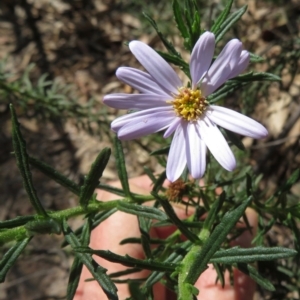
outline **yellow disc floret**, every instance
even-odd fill
[[[188,121],[196,121],[205,111],[208,105],[207,101],[202,95],[200,90],[193,90],[189,88],[183,87],[178,90],[180,92],[175,96],[173,101],[168,102],[172,104],[175,111],[178,116]]]

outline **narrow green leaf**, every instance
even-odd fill
[[[82,230],[82,232],[80,240],[83,246],[88,246],[89,242],[90,242],[91,230],[93,229],[92,222],[92,216],[88,216]]]
[[[113,279],[113,282],[117,284],[128,284],[128,285],[133,282],[138,284],[139,285],[147,279],[145,276],[144,278],[128,279]],[[137,298],[129,297],[131,298],[126,298],[126,300],[133,300]],[[139,297],[138,300],[140,299]]]
[[[252,198],[250,197],[242,203],[235,209],[226,213],[222,219],[219,225],[216,226],[214,230],[204,244],[200,247],[194,246],[191,250],[187,255],[185,259],[190,261],[192,258],[191,264],[188,270],[182,269],[182,272],[187,272],[185,282],[190,282],[188,283],[194,284],[202,272],[207,268],[207,264],[216,251],[218,250],[228,234],[242,216],[246,208],[249,204]],[[191,253],[191,255],[188,254]]]
[[[124,202],[120,202],[117,207],[119,210],[127,213],[152,219],[161,220],[167,220],[168,218],[164,212],[156,208],[147,206],[130,203]]]
[[[194,222],[187,220],[181,220],[187,227],[192,228],[203,228],[203,223],[205,222],[195,221]],[[174,225],[173,224],[172,222],[168,220],[169,221],[159,221],[152,225],[154,227],[162,227]]]
[[[31,236],[27,238],[18,242],[7,251],[0,262],[0,283],[4,282],[7,273],[15,262],[19,256],[25,248],[31,239]]]
[[[159,176],[156,181],[154,185],[153,184],[153,188],[152,191],[156,193],[157,193],[161,190],[166,179],[166,171],[163,171]]]
[[[246,213],[247,212],[245,212],[242,217],[243,221],[245,224],[246,225],[244,229],[242,230],[247,231],[249,231],[252,235],[253,233],[253,226],[251,226],[250,221],[249,223],[248,217]],[[251,195],[249,192],[249,198],[252,194],[253,196],[253,192]],[[248,194],[247,195],[248,197]]]
[[[29,156],[29,163],[47,176],[55,181],[62,186],[66,187],[67,189],[76,195],[80,195],[80,187],[74,182],[70,180],[62,174],[50,166],[43,162],[33,157]]]
[[[273,74],[262,72],[255,73],[251,72],[244,74],[227,81],[223,87],[222,87],[214,93],[208,96],[207,99],[208,100],[210,104],[217,102],[217,101],[226,97],[232,93],[236,90],[241,88],[251,82],[256,81],[280,81],[280,77],[277,76]]]
[[[250,52],[249,55],[250,53],[250,62],[254,63],[258,63],[266,61],[265,60],[264,58],[260,56]]]
[[[149,167],[145,166],[143,168],[146,175],[149,177],[153,184],[157,181],[156,180],[154,173],[153,175],[153,172]]]
[[[81,187],[80,196],[79,202],[81,206],[86,207],[93,194],[95,190],[95,189],[99,183],[99,181],[106,166],[110,157],[111,151],[109,148],[104,148],[97,157],[93,164],[92,165],[90,170],[87,176],[85,177],[83,186]]]
[[[167,199],[164,199],[160,197],[157,193],[153,192],[152,191],[153,196],[157,199],[164,209],[166,213],[170,219],[177,227],[184,236],[193,242],[196,243],[200,242],[199,238],[194,233],[190,231],[186,225],[179,219]]]
[[[297,204],[292,206],[287,209],[287,213],[288,211],[292,216],[297,218],[300,219],[300,203]]]
[[[95,250],[88,248],[83,247],[79,247],[75,249],[79,253],[87,253],[101,257],[107,260],[115,263],[119,263],[125,266],[132,267],[136,267],[142,269],[152,270],[157,271],[170,272],[174,271],[177,266],[177,264],[173,263],[159,262],[151,259],[143,260],[136,259],[128,255],[122,256],[114,253],[108,250]]]
[[[184,61],[180,58],[175,56],[174,55],[163,52],[157,50],[156,52],[168,62],[173,64],[179,67],[187,76],[188,77],[190,78],[190,74],[189,65]]]
[[[300,252],[300,231],[298,227],[298,225],[296,221],[292,216],[290,213],[289,213],[286,220],[289,227],[292,231],[294,236],[295,242],[295,247],[298,252],[297,258],[299,262]]]
[[[200,233],[200,238],[204,240],[206,240],[210,233],[213,225],[216,219],[218,213],[222,207],[223,204],[226,198],[226,193],[227,192],[223,191],[218,198],[212,205],[209,210],[208,214],[203,224],[203,228]]]
[[[35,218],[35,216],[31,215],[27,216],[25,216],[17,217],[15,218],[10,220],[0,221],[0,229],[13,228],[24,225],[25,224],[28,222],[33,221]]]
[[[221,25],[219,29],[215,35],[216,39],[216,43],[222,39],[225,34],[242,16],[246,11],[247,9],[247,5],[244,6],[235,12],[230,15]]]
[[[84,264],[85,264],[87,268],[95,279],[99,284],[108,298],[112,300],[118,300],[117,292],[117,288],[109,277],[106,273],[107,270],[102,267],[95,262],[90,255],[84,252],[75,252],[76,257]],[[82,247],[82,246],[77,238],[68,225],[65,220],[63,223],[63,231],[65,238],[70,245],[74,249],[78,247]]]
[[[150,156],[163,155],[167,155],[169,153],[170,147],[171,146],[167,146],[165,147],[164,147],[160,149],[154,151],[150,153]]]
[[[132,199],[132,196],[130,191],[127,173],[125,162],[125,156],[124,158],[123,148],[121,142],[118,138],[117,135],[114,139],[114,146],[115,150],[116,164],[119,178],[124,192],[126,196],[130,199]]]
[[[122,245],[129,243],[137,244],[141,244],[142,243],[142,239],[141,238],[137,238],[131,237],[130,238],[126,238],[122,240],[121,240],[119,244]],[[154,244],[166,244],[167,242],[166,240],[158,239],[149,239],[149,243]]]
[[[182,175],[181,176],[181,180],[182,178],[183,182],[187,182],[189,179],[189,171],[187,167],[188,166],[186,166],[183,171]]]
[[[214,263],[213,266],[216,271],[218,278],[218,279],[220,282],[223,289],[225,285],[224,271],[220,264]]]
[[[228,82],[230,83],[241,82],[250,81],[248,82],[259,81],[281,81],[281,78],[278,76],[274,74],[266,72],[251,72],[244,74],[240,75],[229,81]]]
[[[23,180],[23,184],[28,195],[30,201],[32,205],[39,215],[47,216],[46,212],[37,196],[36,191],[33,185],[31,172],[30,172],[28,155],[26,149],[26,144],[22,136],[16,114],[13,106],[11,103],[10,108],[12,120],[12,136],[14,149],[18,167],[21,174]]]
[[[269,280],[260,275],[256,269],[250,265],[239,263],[240,264],[235,264],[234,266],[241,271],[246,274],[255,281],[259,285],[267,290],[271,291],[275,291],[275,288]]]
[[[96,187],[99,189],[110,192],[111,193],[119,196],[123,198],[127,197],[126,196],[126,195],[122,189],[118,188],[102,183],[101,183]]]
[[[254,239],[253,239],[252,243],[255,244],[262,244],[263,240],[264,240],[264,236],[273,226],[276,220],[277,219],[273,218],[271,219],[270,219],[267,225],[265,225],[261,230],[259,226],[258,228],[258,232]]]
[[[50,74],[45,73],[44,74],[43,73],[39,79],[38,78],[37,86],[36,86],[40,94],[45,94],[44,91],[45,93],[45,88],[52,85],[54,83],[50,80],[46,80],[49,75]]]
[[[129,285],[129,289],[131,297],[132,300],[141,300],[145,299],[145,295],[141,292],[140,287],[140,283],[132,280],[130,280],[128,284]]]
[[[215,181],[215,185],[217,186],[214,187],[213,185],[213,189],[218,186],[219,187],[221,187],[231,185],[234,183],[238,183],[239,182],[244,181],[245,177],[245,175],[241,175],[241,176],[234,179],[228,180],[227,181],[221,180],[216,179]]]
[[[251,176],[247,173],[246,174],[246,189],[247,195],[248,197],[252,195],[253,193],[253,189],[252,180]]]
[[[217,251],[210,260],[210,262],[215,263],[222,263],[231,265],[235,263],[250,263],[258,261],[267,261],[285,258],[296,256],[297,252],[296,250],[280,247],[273,247],[269,248],[265,247],[245,248],[234,247],[229,249]]]
[[[105,184],[100,183],[97,187],[99,189],[110,192],[111,193],[119,196],[123,198],[126,198],[126,196],[123,190],[119,188]],[[143,202],[147,200],[153,200],[153,197],[150,195],[143,195],[131,192],[132,199],[133,197],[136,202],[138,201],[142,201]],[[100,198],[99,200],[101,200]],[[129,200],[128,198],[127,200]]]
[[[157,25],[156,23],[151,16],[144,12],[143,14],[148,21],[151,25],[156,31],[161,40],[168,51],[168,52],[176,57],[181,58],[181,57],[180,53],[176,51],[176,50],[171,42],[167,40],[160,30],[159,30]]]
[[[80,279],[81,271],[82,273],[83,264],[79,258],[77,257],[75,257],[71,267],[70,272],[67,289],[67,294],[66,296],[67,300],[71,300],[74,298],[78,285]]]
[[[278,265],[277,267],[278,273],[282,273],[288,277],[292,278],[293,276],[294,278],[294,274],[293,270],[290,269],[289,266],[285,267]]]
[[[194,47],[198,40],[201,34],[201,21],[199,13],[195,8],[194,16],[193,21],[193,23],[191,28],[192,34],[192,47]]]
[[[195,6],[192,0],[185,0],[184,3],[185,12],[186,20],[188,24],[189,28],[190,31],[193,23],[193,19],[195,11]]]
[[[181,262],[183,258],[186,254],[189,248],[191,247],[192,243],[189,241],[184,241],[179,247],[174,250],[174,252],[167,257],[164,262],[169,263],[176,263],[174,264]],[[155,272],[152,272],[144,284],[144,288],[150,288],[164,276],[165,272],[153,271]]]
[[[228,16],[232,6],[233,2],[233,0],[229,0],[226,5],[223,11],[222,12],[218,17],[211,28],[211,30],[209,30],[215,34],[219,31],[221,26],[225,20]]]
[[[275,195],[278,196],[283,193],[288,192],[289,192],[291,188],[296,182],[300,180],[300,169],[296,169],[287,181],[276,191]]]
[[[67,290],[67,300],[71,300],[74,298],[79,282],[82,270],[83,264],[81,260],[77,257],[75,257],[71,268],[69,278]],[[92,230],[91,222],[91,218],[88,218],[85,223],[83,227],[81,238],[82,245],[84,246],[88,246],[90,240],[91,228]]]
[[[227,137],[232,143],[234,145],[239,149],[243,151],[245,151],[246,150],[244,145],[239,137],[234,132],[227,130],[223,128],[224,133],[225,132]]]
[[[137,268],[129,268],[131,269],[127,269],[123,271],[111,273],[109,275],[110,278],[116,277],[120,277],[126,275],[132,274],[138,272],[139,272],[143,269]]]
[[[208,96],[207,99],[210,104],[212,104],[218,101],[227,97],[235,91],[235,90],[240,89],[244,86],[248,84],[250,82],[244,82],[231,84],[229,80],[226,84],[214,93]]]
[[[186,39],[190,38],[187,28],[184,21],[182,17],[183,15],[182,9],[180,6],[178,1],[177,0],[173,0],[173,13],[175,21],[177,25],[177,27],[181,34],[184,39]]]
[[[100,223],[104,221],[117,211],[117,209],[115,208],[109,210],[101,212],[95,215],[95,217],[93,217],[91,226],[92,228],[93,229],[97,227]]]
[[[148,258],[152,258],[151,246],[150,243],[151,243],[150,238],[149,232],[151,227],[152,221],[151,219],[142,217],[143,216],[138,216],[139,227],[141,235],[141,243],[146,257]]]

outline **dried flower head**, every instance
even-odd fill
[[[182,179],[178,179],[177,181],[171,182],[166,191],[166,195],[169,201],[175,202],[180,201],[183,196],[186,192],[187,188],[186,184]]]

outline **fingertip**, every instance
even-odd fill
[[[227,300],[231,300],[235,299],[236,300],[234,287],[230,283],[230,275],[227,270],[224,275],[225,283],[224,287],[221,286],[220,282],[216,282],[217,274],[212,264],[208,264],[208,269],[203,272],[196,282],[195,287],[199,289],[199,293],[196,299],[205,300],[218,299]]]

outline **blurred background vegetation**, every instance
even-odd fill
[[[0,5],[0,192],[0,220],[32,213],[12,152],[9,102],[14,104],[28,148],[29,153],[41,159],[79,183],[101,149],[111,145],[112,134],[109,129],[110,123],[116,115],[124,113],[105,107],[101,102],[103,95],[113,92],[132,92],[131,88],[118,81],[115,76],[116,69],[120,66],[140,67],[124,43],[134,39],[139,39],[158,49],[163,49],[161,42],[143,15],[143,11],[152,16],[161,30],[182,52],[185,59],[189,59],[174,23],[170,0],[141,1],[136,0],[1,0]],[[221,102],[226,105],[249,115],[264,124],[269,129],[270,135],[266,140],[260,142],[244,137],[243,142],[247,150],[247,157],[235,148],[238,156],[249,161],[255,173],[264,175],[259,187],[269,196],[300,164],[300,72],[300,0],[236,0],[233,9],[248,4],[248,10],[241,20],[227,35],[226,39],[237,37],[243,42],[246,49],[263,57],[264,61],[251,65],[249,69],[274,73],[282,78],[280,83],[251,84]],[[62,240],[56,237],[35,237],[28,251],[35,254],[19,260],[0,289],[0,299],[60,299],[64,296],[71,258],[57,247]],[[128,162],[128,170],[131,177],[142,174],[146,164],[152,171],[161,171],[161,167],[147,154],[160,146],[161,137],[157,135],[125,143],[125,152]],[[62,209],[75,205],[75,199],[59,186],[49,180],[40,173],[33,170],[34,181],[40,183],[36,187],[45,207],[49,209]],[[205,1],[197,1],[202,14],[202,29],[209,29],[214,19],[224,7],[225,0]],[[288,229],[276,225],[267,238],[268,244],[289,246],[292,242]],[[276,295],[262,295],[271,299],[297,298],[281,285]],[[117,179],[112,158],[104,174],[104,180]],[[300,196],[300,183],[291,190],[295,197]],[[272,271],[272,266],[259,266]],[[269,271],[268,276],[274,276],[275,272]]]

